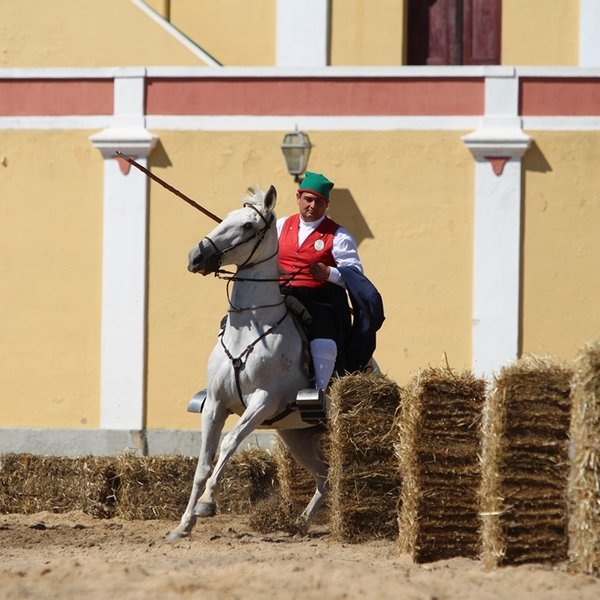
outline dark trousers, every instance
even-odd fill
[[[332,339],[336,342],[338,349],[338,357],[336,363],[336,371],[340,372],[343,370],[346,342],[348,338],[351,325],[351,319],[346,290],[340,286],[328,283],[322,288],[313,288],[290,286],[281,286],[281,293],[285,295],[293,295],[305,306],[312,318],[312,322],[307,328],[307,333],[309,340],[319,338]]]

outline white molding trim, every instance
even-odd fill
[[[299,129],[321,131],[370,131],[467,131],[477,129],[482,123],[481,117],[457,116],[432,117],[374,116],[249,116],[245,115],[207,116],[152,115],[145,118],[146,126],[151,129],[178,131],[278,131],[294,129],[297,123]],[[0,130],[98,130],[112,127],[114,120],[112,115],[90,116],[26,116],[0,117]],[[600,117],[526,116],[521,119],[523,129],[533,131],[600,131]]]
[[[162,16],[142,0],[130,0],[133,4],[162,28],[196,57],[211,67],[220,67],[221,63],[205,51]]]
[[[113,119],[113,115],[92,116],[22,116],[0,117],[0,130],[44,130],[63,129],[67,130],[80,129],[92,130],[109,127]]]
[[[329,0],[277,0],[276,9],[276,66],[281,67],[325,67],[328,62],[329,34]]]
[[[531,116],[526,116],[522,118],[523,128],[527,130],[564,131],[596,131],[600,130],[600,116],[581,117],[581,116],[574,117],[558,116],[543,116],[539,117]]]
[[[15,68],[0,68],[0,79],[111,79],[117,76],[138,75],[143,75],[146,70],[142,67],[54,67],[28,68],[17,67]]]
[[[339,78],[458,78],[481,78],[489,76],[502,76],[513,77],[515,67],[497,66],[412,66],[392,67],[388,66],[358,67],[335,66],[313,67],[302,66],[294,67],[279,66],[275,67],[260,66],[244,67],[223,67],[214,71],[196,67],[147,66],[146,70],[149,77],[208,78]]]
[[[600,0],[580,0],[579,13],[579,65],[582,67],[600,67]]]
[[[422,130],[426,131],[447,130],[467,131],[477,126],[481,118],[467,116],[445,117],[361,116],[253,116],[249,115],[231,116],[190,116],[153,115],[145,117],[147,128],[163,130],[214,131],[284,131],[293,130],[297,125],[299,129],[341,131],[345,130],[364,131],[374,130],[381,131]]]
[[[141,74],[156,78],[303,78],[309,77],[338,78],[451,78],[525,77],[572,78],[600,78],[600,65],[596,67],[496,66],[386,66],[360,67],[331,66],[317,67],[277,67],[259,66],[243,67],[237,66],[208,69],[206,67],[149,65],[144,67],[62,67],[26,68],[20,67],[0,68],[0,79],[110,79],[114,77]]]

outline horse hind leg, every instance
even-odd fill
[[[309,429],[283,430],[278,432],[284,444],[298,464],[310,472],[316,483],[316,491],[296,523],[300,532],[305,533],[318,510],[325,500],[329,491],[328,474],[328,465],[322,452],[321,443],[324,431],[323,426],[317,426]]]
[[[184,538],[189,536],[198,516],[208,516],[196,514],[195,509],[197,500],[204,488],[212,470],[211,466],[217,449],[222,429],[227,415],[227,411],[219,410],[214,404],[207,401],[202,416],[202,438],[200,454],[194,476],[191,494],[186,508],[178,526],[168,534],[167,539],[173,541]]]

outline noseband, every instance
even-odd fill
[[[247,258],[242,264],[238,265],[238,270],[252,267],[272,258],[272,256],[254,263],[250,263],[251,260],[264,238],[274,219],[273,215],[271,212],[268,222],[261,212],[253,205],[245,202],[244,206],[252,209],[259,215],[263,222],[264,226],[245,239],[225,249],[220,250],[208,235],[200,242],[199,247],[202,247],[202,241],[206,240],[211,244],[215,251],[215,255],[211,258],[216,259],[218,268],[221,266],[223,257],[228,253],[252,240],[256,238],[257,240],[251,252]]]

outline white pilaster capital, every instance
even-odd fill
[[[143,158],[147,158],[151,153],[159,139],[144,128],[116,128],[109,128],[93,135],[89,138],[91,142],[101,153],[104,159],[110,159],[115,157],[117,150],[124,154]]]
[[[518,126],[516,122],[520,123],[520,119],[508,118],[483,119],[481,126],[476,130],[462,138],[464,143],[477,161],[483,161],[493,157],[501,157],[520,160],[531,144],[531,138]]]

